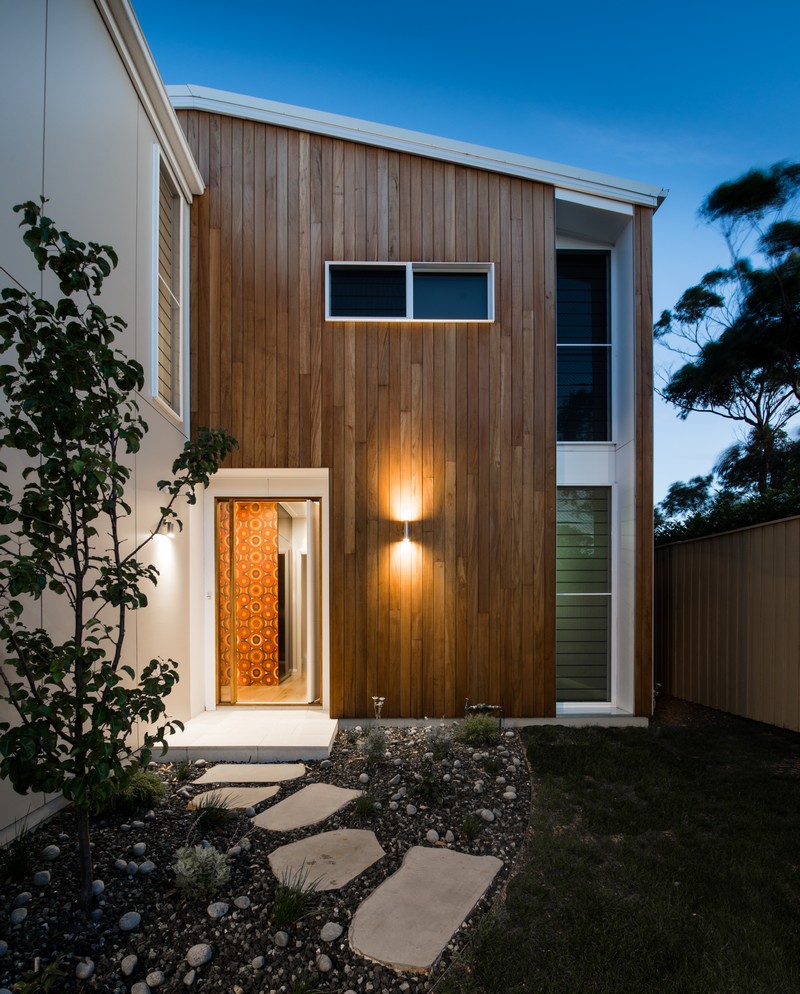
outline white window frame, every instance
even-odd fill
[[[495,322],[495,279],[493,262],[467,262],[463,263],[419,262],[365,261],[333,260],[325,262],[325,318],[326,322],[369,323],[398,323],[435,324],[474,323],[489,324]],[[404,267],[406,271],[406,315],[393,317],[381,316],[331,316],[331,295],[330,272],[331,265],[339,268],[394,267],[399,268]],[[414,273],[481,273],[487,275],[487,318],[414,318]]]
[[[180,192],[180,188],[159,147],[155,144],[153,148],[152,249],[152,328],[151,353],[151,397],[155,404],[175,422],[184,423],[186,380],[186,329],[188,290],[188,267],[186,263],[187,227],[188,214],[185,201]],[[177,306],[177,327],[175,334],[176,353],[173,357],[173,375],[177,377],[177,396],[175,405],[161,394],[159,384],[159,304],[161,278],[159,270],[159,219],[162,176],[166,177],[177,206],[177,217],[175,225],[175,243],[173,249],[174,264],[177,268],[176,284],[179,290],[179,298],[175,298],[172,288],[168,288]]]

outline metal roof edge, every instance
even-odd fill
[[[268,123],[404,152],[543,182],[558,187],[657,209],[668,194],[665,189],[592,171],[413,131],[210,88],[189,84],[165,87],[175,109],[194,109]]]
[[[204,181],[189,146],[134,11],[129,0],[93,0],[103,20],[158,138],[164,152],[175,174],[183,195],[190,203],[193,195],[200,195],[205,189]]]

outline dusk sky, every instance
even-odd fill
[[[696,220],[696,208],[714,185],[775,161],[800,158],[800,5],[794,0],[776,0],[760,8],[750,2],[650,4],[613,2],[460,4],[351,2],[346,4],[184,0],[132,0],[164,82],[202,85],[424,132],[642,181],[671,191],[654,220],[654,310],[656,317],[707,271],[728,261],[722,237]],[[729,422],[699,413],[680,423],[673,409],[656,400],[655,497],[660,500],[671,481],[710,471],[720,451],[733,440]],[[656,366],[664,365],[670,357],[657,347]]]

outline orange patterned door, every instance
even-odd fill
[[[236,701],[235,688],[231,696],[225,697],[225,688],[235,681],[235,687],[272,686],[278,685],[278,512],[276,502],[256,500],[232,500],[218,504],[219,566],[219,582],[218,645],[220,700]]]

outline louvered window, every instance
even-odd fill
[[[611,492],[609,487],[559,487],[557,491],[556,542],[556,698],[558,702],[604,702],[610,700],[611,615]]]
[[[558,251],[557,259],[557,441],[611,441],[611,346],[609,300],[609,253],[590,251]]]
[[[162,164],[159,173],[158,229],[157,246],[157,328],[155,358],[155,393],[176,415],[181,416],[181,329],[182,325],[181,302],[181,266],[180,200]]]

